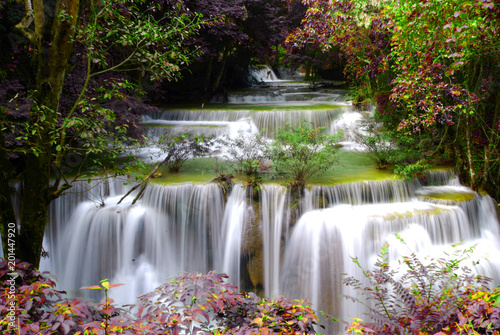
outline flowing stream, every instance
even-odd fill
[[[266,296],[285,295],[291,298],[309,299],[315,308],[341,318],[362,317],[362,308],[347,301],[342,295],[356,294],[342,284],[341,274],[346,273],[362,279],[362,270],[351,260],[355,256],[362,267],[369,268],[374,264],[384,242],[389,241],[391,261],[412,251],[423,257],[430,256],[437,258],[453,244],[461,242],[466,247],[477,245],[474,257],[481,260],[474,268],[482,274],[492,277],[496,285],[500,284],[500,233],[496,206],[490,197],[480,195],[461,185],[451,170],[428,172],[426,181],[375,180],[308,188],[298,204],[294,204],[284,186],[265,184],[256,198],[241,184],[235,184],[228,195],[215,183],[202,184],[150,185],[141,199],[133,206],[130,201],[117,205],[118,201],[128,188],[118,179],[83,181],[76,184],[69,193],[53,202],[50,213],[51,221],[47,228],[44,247],[51,257],[42,261],[42,268],[57,275],[60,288],[74,293],[81,286],[94,285],[104,278],[128,284],[112,291],[113,298],[119,303],[130,303],[137,296],[153,289],[171,276],[184,272],[205,272],[213,270],[229,274],[231,282],[245,290],[254,290]],[[335,89],[310,92],[306,86],[270,78],[267,82],[272,88],[267,90],[260,88],[229,96],[229,104],[196,110],[166,110],[146,118],[145,125],[155,125],[149,129],[150,136],[158,136],[165,131],[207,128],[212,135],[228,134],[233,127],[270,137],[275,128],[286,122],[296,123],[305,118],[334,132],[340,127],[348,125],[359,117],[346,100],[345,92]],[[446,194],[462,195],[463,201],[442,200]],[[394,236],[396,232],[405,242],[405,246]]]

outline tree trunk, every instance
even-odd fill
[[[492,124],[489,131],[488,142],[484,149],[484,178],[482,188],[488,191],[489,187],[488,183],[489,184],[494,186],[495,193],[491,196],[498,197],[500,191],[498,189],[498,171],[491,171],[493,166],[497,166],[498,162],[491,163],[492,158],[495,159],[495,154],[498,158],[498,138],[499,136],[497,128],[497,122],[499,118],[500,110],[500,93],[497,92],[496,95],[494,111],[492,120]]]
[[[9,163],[5,150],[0,150],[0,233],[1,235],[4,258],[7,259],[8,251],[10,242],[8,237],[8,233],[13,231],[9,229],[14,229],[16,237],[10,240],[14,242],[17,249],[15,257],[19,258],[18,254],[20,253],[20,244],[17,238],[17,228],[16,219],[11,196],[11,190],[9,182],[10,178],[9,171],[13,171]],[[4,133],[0,131],[0,148],[4,148],[5,144]],[[14,227],[8,223],[15,223]]]
[[[213,93],[216,93],[219,89],[220,83],[224,73],[226,69],[226,66],[229,53],[228,51],[229,47],[225,47],[223,52],[221,61],[220,62],[220,69],[216,75],[215,74],[212,90]]]
[[[22,200],[20,243],[22,250],[22,255],[18,258],[38,266],[39,264],[45,227],[48,221],[48,207],[50,203],[50,160],[48,155],[40,155],[37,157],[33,154],[29,154],[27,158],[27,164],[24,179],[24,188]]]
[[[471,114],[467,113],[466,118],[466,142],[467,152],[468,166],[470,181],[470,186],[473,190],[477,191],[476,179],[476,175],[474,167],[474,163],[472,149],[471,129],[470,122],[470,115]]]
[[[58,121],[58,113],[60,97],[63,85],[67,75],[68,62],[73,50],[73,38],[78,15],[80,0],[58,0],[55,4],[55,8],[51,8],[51,1],[34,0],[33,5],[35,31],[38,60],[38,70],[36,80],[36,92],[34,96],[34,105],[31,112],[30,128],[34,130],[30,142],[34,144],[34,150],[26,155],[26,168],[23,176],[24,190],[21,205],[21,227],[19,240],[22,253],[19,258],[38,266],[40,261],[44,232],[47,221],[48,206],[54,197],[53,189],[50,184],[51,168],[54,150],[53,146],[54,140],[53,135],[50,131]],[[53,12],[53,16],[48,15]]]

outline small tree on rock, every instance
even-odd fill
[[[212,140],[199,135],[189,135],[185,134],[174,136],[170,135],[162,136],[158,143],[163,152],[167,154],[162,163],[167,166],[170,172],[179,172],[186,159],[204,156],[208,155],[210,151]]]
[[[293,127],[290,125],[286,125],[276,131],[274,135],[275,140],[268,148],[273,167],[277,173],[285,174],[291,181],[291,187],[303,188],[307,180],[313,176],[322,174],[333,167],[338,159],[338,142],[339,136],[335,135],[327,135],[323,134],[323,128],[314,126],[303,120],[299,126]]]
[[[385,169],[394,160],[394,156],[396,149],[396,141],[393,132],[384,130],[381,124],[377,123],[372,118],[366,118],[360,122],[361,129],[353,130],[354,140],[364,148],[365,148],[368,155],[372,161],[376,163],[378,169]]]

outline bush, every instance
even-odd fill
[[[383,128],[372,119],[366,118],[359,124],[363,130],[353,130],[354,140],[365,148],[371,160],[375,162],[378,169],[385,169],[394,160],[394,156],[396,149],[396,145],[395,136],[392,132],[384,130]]]
[[[169,135],[165,135],[160,138],[157,144],[163,152],[167,153],[167,155],[164,159],[164,163],[168,168],[170,172],[179,172],[180,169],[185,161],[190,158],[203,156],[207,155],[210,151],[212,140],[199,135],[179,135],[175,136]]]
[[[235,172],[239,172],[244,173],[248,176],[256,174],[263,163],[269,157],[266,153],[266,142],[262,136],[254,134],[247,134],[239,130],[238,135],[234,138],[224,137],[218,140],[223,147],[225,158],[235,162],[235,166],[234,168]]]
[[[437,334],[441,335],[468,334],[499,334],[500,320],[500,291],[498,287],[491,291],[487,286],[491,279],[471,274],[471,270],[460,265],[465,258],[463,253],[454,253],[458,260],[431,259],[427,265],[420,261],[415,254],[403,258],[403,263],[406,267],[406,271],[401,277],[393,270],[389,268],[387,256],[387,243],[383,248],[373,271],[364,270],[364,274],[370,285],[365,287],[362,282],[352,277],[345,278],[344,284],[352,286],[361,294],[362,298],[350,298],[366,305],[369,311],[370,321],[364,322],[360,319],[355,319],[346,329],[348,334]],[[465,254],[471,251],[466,249]]]
[[[0,261],[0,281],[4,288],[0,294],[0,333],[5,334],[15,333],[26,334],[152,334],[199,334],[199,332],[217,334],[314,334],[314,326],[318,320],[312,309],[303,301],[293,301],[283,297],[272,300],[260,298],[253,294],[239,293],[237,288],[225,282],[226,275],[211,272],[206,274],[188,274],[174,278],[153,291],[138,298],[138,304],[120,308],[116,307],[108,296],[108,290],[124,284],[111,284],[105,279],[98,285],[83,288],[104,291],[106,297],[98,304],[84,302],[81,298],[64,298],[65,292],[54,290],[55,284],[50,275],[39,273],[34,267],[27,263]]]
[[[275,140],[269,147],[269,151],[273,167],[277,173],[282,173],[292,179],[292,185],[303,188],[307,180],[313,176],[321,174],[332,168],[338,159],[338,142],[339,136],[323,135],[323,128],[316,127],[304,120],[299,126],[295,127],[290,125],[286,125],[276,131],[274,136]]]

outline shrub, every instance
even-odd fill
[[[491,279],[471,274],[471,270],[460,265],[465,258],[463,253],[454,253],[458,258],[454,260],[432,259],[426,264],[419,260],[415,254],[403,258],[402,264],[406,267],[406,271],[400,278],[394,270],[389,269],[387,254],[387,243],[383,248],[374,270],[364,270],[364,275],[369,284],[366,288],[362,282],[352,277],[345,278],[344,283],[353,287],[361,294],[361,298],[350,298],[368,306],[370,321],[364,322],[360,319],[355,319],[346,329],[348,334],[437,334],[441,335],[468,334],[499,334],[500,320],[500,291],[497,287],[491,291],[487,286]],[[466,254],[472,250],[465,250]]]
[[[295,301],[282,297],[272,300],[260,298],[253,294],[239,293],[237,288],[226,282],[227,276],[213,272],[205,274],[188,274],[176,277],[151,292],[139,297],[138,304],[118,308],[108,296],[108,290],[124,284],[111,284],[105,279],[98,285],[83,288],[104,291],[105,297],[101,303],[84,302],[81,298],[64,298],[65,292],[54,290],[55,284],[50,275],[40,273],[31,265],[27,263],[0,261],[0,280],[4,288],[0,294],[0,333],[5,334],[15,333],[26,334],[129,334],[197,334],[202,333],[225,334],[313,334],[318,319],[311,308],[303,301]]]
[[[180,169],[185,161],[190,158],[203,156],[207,155],[210,151],[212,140],[200,135],[188,135],[178,135],[174,136],[170,135],[165,135],[161,137],[157,144],[161,149],[161,150],[167,154],[163,161],[168,168],[170,172],[179,172]]]
[[[395,137],[393,133],[384,129],[372,119],[366,118],[360,124],[363,130],[353,130],[354,140],[366,149],[367,153],[372,161],[376,163],[378,169],[384,169],[394,160],[394,156],[396,149],[396,144]]]
[[[219,139],[219,144],[223,146],[224,156],[229,160],[234,161],[235,165],[233,169],[237,172],[245,173],[247,176],[256,174],[258,172],[261,165],[268,157],[266,150],[266,142],[264,138],[257,134],[247,134],[239,130],[237,137],[231,138],[226,136]]]
[[[323,128],[315,127],[304,119],[299,126],[286,125],[276,131],[274,136],[275,140],[269,147],[269,151],[273,167],[277,173],[282,173],[292,179],[292,185],[303,188],[307,180],[313,176],[321,174],[332,168],[338,159],[338,147],[337,147],[339,136],[333,136],[322,134]]]

